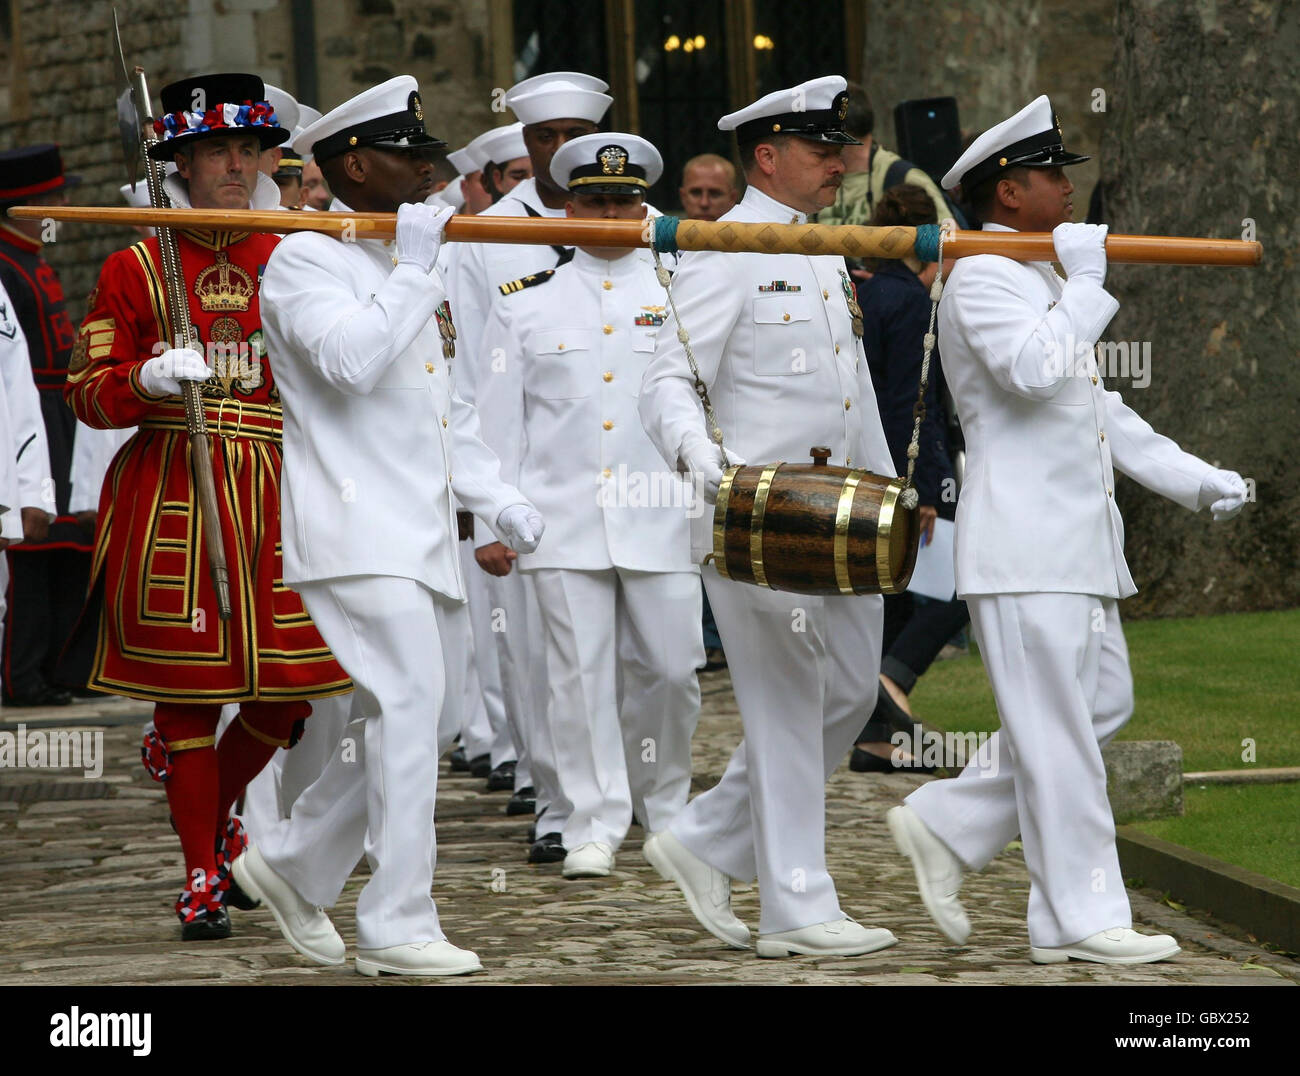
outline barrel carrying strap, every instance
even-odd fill
[[[667,299],[677,326],[677,338],[682,343],[694,379],[694,388],[702,403],[710,437],[719,448],[722,469],[724,473],[730,465],[723,447],[723,435],[719,425],[705,385],[700,375],[690,342],[689,334],[683,325],[676,307],[671,285],[672,274],[663,266],[657,249],[651,247],[656,269],[657,279],[666,292]]]
[[[919,498],[914,485],[914,474],[919,452],[919,439],[921,425],[926,413],[925,399],[928,389],[930,364],[936,341],[937,311],[943,288],[943,243],[954,227],[954,222],[949,218],[940,229],[938,243],[937,271],[930,290],[931,308],[928,329],[924,336],[924,352],[917,401],[913,408],[914,423],[911,439],[907,449],[908,464],[904,488],[899,497],[899,502],[904,509],[911,510],[917,507]]]

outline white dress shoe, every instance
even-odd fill
[[[1129,928],[1117,927],[1105,930],[1067,946],[1048,948],[1030,946],[1030,956],[1033,963],[1044,964],[1064,963],[1071,959],[1108,964],[1138,964],[1168,959],[1181,951],[1175,939],[1167,935],[1142,935]]]
[[[588,842],[580,845],[567,853],[563,862],[562,874],[564,878],[603,877],[610,875],[614,865],[614,854],[611,846],[603,842]]]
[[[483,970],[477,954],[457,947],[448,941],[443,941],[405,944],[378,949],[357,949],[356,970],[362,975],[374,977],[382,973],[418,976],[448,976],[466,974]]]
[[[256,845],[252,845],[233,862],[232,871],[237,883],[251,896],[260,900],[271,912],[284,937],[295,950],[312,961],[324,965],[338,965],[344,962],[345,944],[325,912],[303,899],[291,885],[271,868]]]
[[[956,944],[963,944],[971,932],[969,920],[957,896],[962,880],[962,863],[930,830],[910,807],[903,805],[890,809],[886,814],[886,820],[898,850],[911,860],[921,897],[928,912],[943,934]]]
[[[887,948],[897,943],[897,939],[889,930],[882,928],[867,928],[848,918],[777,933],[759,935],[756,955],[767,958],[797,955],[850,956],[866,954]]]
[[[667,829],[648,837],[643,847],[643,856],[665,880],[675,882],[683,894],[692,913],[708,932],[732,948],[751,949],[749,929],[735,916],[730,907],[730,878],[695,856]]]

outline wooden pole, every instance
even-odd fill
[[[396,214],[134,208],[130,207],[14,206],[8,211],[11,218],[279,233],[314,231],[338,235],[344,240],[394,238]],[[837,255],[861,258],[899,258],[913,252],[917,229],[902,227],[874,228],[869,227],[681,220],[675,232],[679,250]],[[447,223],[445,237],[452,242],[563,245],[594,247],[651,247],[650,223],[637,221],[456,215]],[[1111,235],[1106,240],[1107,259],[1113,263],[1246,266],[1261,264],[1264,250],[1259,242],[1213,238]],[[1050,233],[954,231],[944,244],[945,257],[996,254],[1022,261],[1052,261],[1056,257]]]

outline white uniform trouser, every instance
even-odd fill
[[[469,759],[492,753],[495,731],[506,723],[501,687],[496,643],[491,631],[492,604],[488,593],[487,576],[474,560],[472,540],[466,540],[458,543],[462,577],[465,584],[474,644],[474,677],[467,681],[465,721],[462,730],[462,744]],[[477,683],[477,700],[472,694],[476,687],[474,679]]]
[[[537,834],[561,832],[571,810],[557,775],[556,750],[546,712],[548,694],[546,652],[532,573],[522,573],[516,567],[505,577],[486,576],[494,615],[499,609],[498,630],[493,633],[497,643],[502,690],[505,706],[522,751],[526,755],[536,795],[536,808],[539,818]]]
[[[368,949],[444,939],[431,893],[436,854],[434,811],[439,756],[448,744],[439,736],[438,719],[448,692],[462,691],[469,634],[465,607],[405,578],[366,576],[300,584],[297,589],[319,632],[354,681],[352,719],[322,775],[296,800],[290,818],[267,832],[260,843],[265,859],[307,902],[332,907],[363,850],[372,875],[359,897],[357,907],[357,946]]]
[[[652,573],[613,569],[588,571],[547,569],[532,571],[543,622],[550,692],[548,718],[555,747],[559,781],[572,810],[562,832],[566,850],[597,840],[617,849],[626,835],[634,811],[650,831],[662,830],[687,802],[691,770],[691,740],[699,715],[699,689],[695,671],[703,661],[700,585],[694,572]]]
[[[726,655],[745,734],[717,786],[693,799],[668,828],[694,855],[741,882],[757,878],[760,892],[760,933],[769,934],[844,918],[825,860],[825,781],[839,765],[876,705],[884,609],[879,596],[815,596],[784,593],[722,579],[710,564],[700,570]]]
[[[1101,749],[1125,724],[1133,711],[1133,690],[1127,650],[1115,600],[1075,594],[1040,593],[967,597],[971,620],[995,697],[1002,727],[956,780],[932,782],[906,798],[923,821],[970,869],[981,869],[1019,833],[1031,879],[1027,925],[1032,946],[1062,947],[1114,926],[1131,926],[1131,912],[1118,861]]]

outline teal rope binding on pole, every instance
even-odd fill
[[[678,250],[676,239],[676,234],[679,221],[675,217],[663,215],[654,219],[653,249],[661,253],[677,254]]]
[[[927,224],[917,226],[914,248],[914,254],[920,261],[929,263],[938,261],[940,248],[939,239],[941,230],[939,224]]]

